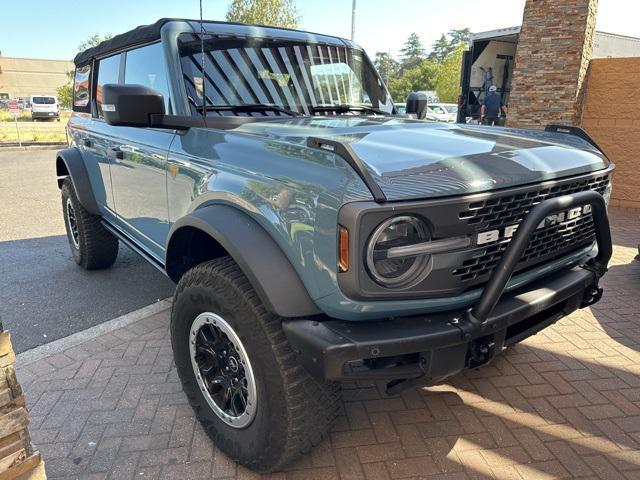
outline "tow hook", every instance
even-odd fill
[[[479,339],[471,343],[469,350],[469,354],[467,362],[469,368],[477,368],[487,363],[493,356],[495,352],[495,343],[492,336],[488,336]]]
[[[593,284],[588,287],[584,294],[583,300],[581,305],[581,309],[582,308],[588,307],[598,302],[601,298],[603,294],[603,288],[598,286],[597,284]]]

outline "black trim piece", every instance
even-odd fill
[[[254,220],[246,214],[232,207],[223,205],[209,205],[198,209],[175,222],[170,231],[166,251],[167,274],[176,282],[175,272],[183,258],[183,253],[178,251],[173,247],[180,242],[174,242],[176,235],[183,227],[190,227],[204,232],[223,247],[239,266],[257,292],[268,310],[282,317],[296,317],[318,315],[320,311],[309,295],[299,276],[282,250],[269,234]]]
[[[71,147],[57,152],[57,162],[61,160],[64,164],[71,179],[79,201],[84,208],[90,213],[94,215],[100,215],[100,211],[92,189],[88,173],[82,157],[81,153],[77,147]],[[57,164],[58,182],[58,186],[62,188],[62,182],[65,176],[59,169]]]
[[[167,275],[163,264],[153,256],[149,254],[132,239],[126,234],[103,218],[101,224],[110,232],[131,249],[146,260],[165,275]]]
[[[584,140],[594,147],[599,151],[604,154],[604,151],[590,135],[586,131],[579,127],[567,125],[550,124],[545,127],[545,132],[567,134],[571,135],[576,136]]]
[[[248,123],[282,120],[284,116],[268,116],[264,117],[238,116],[231,116],[209,117],[206,118],[193,116],[184,116],[157,114],[150,114],[150,128],[163,128],[179,130],[187,130],[193,127],[200,128],[206,128],[222,130],[230,130],[241,126]]]
[[[350,145],[336,140],[319,138],[319,137],[307,137],[307,147],[318,149],[334,153],[344,159],[357,173],[370,191],[374,199],[378,203],[386,202],[386,196],[381,188],[371,175],[364,161],[360,159]]]

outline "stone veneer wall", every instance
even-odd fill
[[[607,58],[591,60],[585,88],[586,92],[582,115],[581,127],[587,131],[617,167],[613,184],[612,205],[640,208],[640,58]]]
[[[524,11],[522,27],[517,48],[507,119],[507,127],[541,128],[550,123],[578,125],[580,119],[581,91],[592,51],[597,7],[597,0],[527,0]]]
[[[27,427],[29,419],[29,415],[26,409],[24,397],[13,368],[15,357],[12,347],[9,333],[3,330],[0,321],[0,479],[23,480],[46,480],[44,465],[39,453],[33,451]]]

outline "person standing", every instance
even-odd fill
[[[501,112],[507,113],[507,107],[503,104],[501,96],[497,93],[497,89],[495,85],[492,85],[489,89],[489,93],[485,98],[481,110],[480,123],[491,126],[498,125]]]

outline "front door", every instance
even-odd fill
[[[171,130],[122,127],[111,127],[117,141],[108,152],[111,163],[111,173],[114,201],[120,226],[132,239],[141,244],[161,263],[164,259],[165,245],[169,230],[166,180],[168,151],[175,132]],[[126,84],[140,84],[154,89],[163,94],[167,113],[171,110],[162,43],[156,43],[127,51],[123,55],[123,63],[120,80]]]

